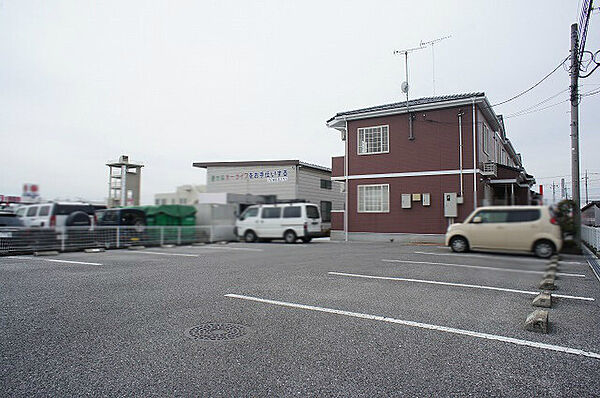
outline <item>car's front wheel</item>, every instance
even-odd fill
[[[554,244],[551,242],[547,240],[542,240],[535,243],[533,251],[536,256],[542,258],[549,258],[554,253],[555,249]]]
[[[460,236],[456,236],[451,239],[450,246],[452,250],[453,251],[459,253],[463,253],[468,251],[469,249],[468,241],[464,237]]]
[[[244,240],[249,243],[255,242],[257,239],[257,235],[251,230],[249,230],[245,232],[244,236]]]

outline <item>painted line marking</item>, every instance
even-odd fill
[[[478,285],[457,283],[436,281],[415,279],[395,277],[389,277],[368,275],[336,272],[328,272],[328,274],[333,275],[352,277],[371,279],[390,280],[395,281],[410,282],[439,285],[479,289],[499,291],[524,294],[533,295],[537,295],[541,292],[533,291],[529,291],[497,287]],[[570,299],[586,301],[595,301],[595,298],[556,294],[552,293],[553,297],[567,298]]]
[[[355,312],[316,306],[287,302],[235,294],[226,294],[225,297],[233,298],[263,303],[287,307],[314,311],[347,316],[356,318],[380,321],[412,327],[437,331],[508,343],[541,349],[566,353],[588,357],[596,359],[600,359],[600,354],[579,349],[519,339],[503,336],[437,325],[399,319],[388,317]]]
[[[167,253],[151,251],[133,251],[130,253],[154,254],[157,255],[176,256],[191,257],[199,257],[199,255],[195,254],[175,253]]]
[[[103,265],[103,264],[92,262],[86,262],[67,260],[49,259],[33,257],[15,256],[8,256],[5,258],[10,259],[31,260],[46,261],[50,262],[63,263],[75,264],[88,265],[94,265],[99,266]]]
[[[251,248],[229,247],[207,246],[195,246],[196,248],[207,249],[211,249],[230,250],[246,251],[261,252],[265,250],[261,249]]]
[[[415,254],[420,254],[440,256],[461,256],[468,257],[493,258],[510,259],[518,261],[529,261],[542,262],[548,260],[541,259],[534,257],[519,257],[511,258],[507,256],[502,256],[491,254],[487,255],[483,254],[466,254],[449,252],[447,253],[440,253],[417,251],[411,252]],[[568,264],[585,265],[585,263],[573,261],[559,261],[559,263]]]
[[[494,267],[480,266],[460,264],[450,263],[433,262],[421,261],[401,260],[389,259],[382,259],[383,262],[406,263],[434,265],[450,266],[468,268],[487,270],[495,271],[508,272],[514,272],[534,274],[544,274],[544,271],[526,270],[519,270],[515,269]],[[559,273],[555,274],[559,276],[580,277],[584,278],[587,277],[583,274]]]

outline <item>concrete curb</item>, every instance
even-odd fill
[[[206,243],[200,242],[196,242],[191,244],[193,246],[202,246],[206,245]]]
[[[550,293],[548,292],[543,292],[534,298],[534,299],[532,303],[533,306],[538,307],[546,308],[550,308],[552,304],[552,297]]]
[[[54,256],[59,254],[59,252],[57,251],[37,251],[32,254],[35,256]]]
[[[531,314],[527,316],[525,323],[525,330],[540,333],[544,333],[544,334],[548,333],[548,310],[534,310]]]
[[[130,246],[129,245],[128,250],[140,250],[145,249],[145,246],[137,245],[135,246]]]
[[[173,244],[165,244],[161,245],[161,248],[173,248],[176,246]]]

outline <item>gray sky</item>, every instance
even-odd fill
[[[205,183],[205,171],[191,167],[192,161],[216,161],[294,158],[330,167],[330,157],[344,153],[338,133],[325,127],[325,121],[336,112],[403,100],[399,87],[404,77],[403,58],[391,55],[393,50],[416,46],[419,42],[450,34],[452,38],[436,46],[436,95],[484,91],[492,103],[499,102],[531,86],[568,56],[570,24],[576,20],[577,4],[572,1],[282,1],[48,1],[0,0],[0,136],[3,144],[0,159],[0,194],[20,194],[23,182],[38,183],[45,199],[60,197],[106,198],[108,173],[105,162],[124,154],[145,163],[142,178],[143,202],[151,202],[154,193],[173,191],[177,185]],[[507,132],[518,152],[522,153],[527,171],[538,177],[570,175],[569,103],[564,103],[546,110],[506,120]],[[582,168],[598,173],[590,176],[593,198],[600,200],[600,95],[583,98],[580,109]],[[505,116],[535,104],[569,87],[569,76],[562,68],[533,92],[496,109]],[[423,50],[410,58],[411,98],[432,95],[431,50]],[[587,49],[600,49],[600,13],[591,19]],[[600,87],[600,70],[583,81],[583,93]],[[549,106],[567,98],[566,92],[544,104]],[[538,183],[550,184],[552,179],[538,178]]]

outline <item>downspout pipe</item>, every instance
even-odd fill
[[[459,159],[460,181],[460,195],[462,198],[464,194],[463,171],[463,153],[462,130],[462,118],[463,112],[461,109],[458,114],[459,134]]]
[[[349,153],[349,137],[348,122],[346,118],[344,118],[345,124],[345,145],[344,168],[344,172],[345,182],[344,189],[345,193],[344,214],[344,226],[345,242],[348,242],[348,204],[349,194],[348,195],[349,188],[348,181],[348,177],[349,169],[348,171],[349,163],[348,157]]]
[[[478,156],[476,136],[477,136],[476,131],[476,113],[475,98],[472,98],[472,125],[473,147],[473,201],[474,211],[477,207],[477,160]]]

